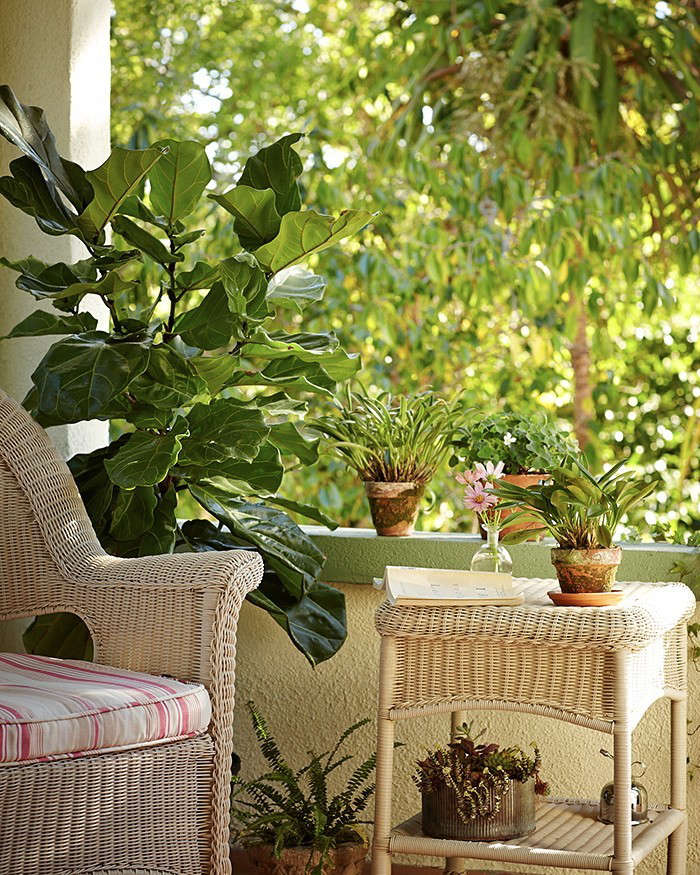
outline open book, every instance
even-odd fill
[[[400,566],[386,566],[383,580],[375,579],[376,588],[384,588],[390,603],[401,606],[461,606],[498,605],[515,606],[524,603],[523,595],[514,590],[512,576],[508,574]]]

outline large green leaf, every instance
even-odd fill
[[[275,275],[269,282],[267,293],[267,300],[276,303],[293,305],[299,312],[306,303],[319,301],[323,298],[327,282],[325,278],[297,265]]]
[[[153,168],[150,174],[150,201],[156,214],[163,215],[171,226],[178,220],[192,212],[211,178],[211,170],[204,146],[194,141],[178,141],[167,139],[156,142],[153,146],[165,150],[163,157]]]
[[[346,637],[347,627],[344,595],[326,584],[312,583],[301,597],[296,598],[288,593],[275,573],[267,568],[260,587],[246,596],[250,602],[268,612],[287,633],[294,644],[314,666],[336,654]],[[241,539],[227,532],[220,531],[208,521],[194,520],[184,524],[183,533],[189,546],[196,551],[241,549]]]
[[[84,312],[73,315],[63,316],[51,311],[38,310],[28,316],[14,327],[6,337],[11,338],[50,335],[72,334],[95,330],[98,322],[92,314]]]
[[[226,458],[201,469],[189,467],[185,471],[188,478],[213,487],[228,494],[246,496],[253,494],[266,497],[275,493],[281,485],[284,469],[281,463],[279,451],[272,444],[265,442],[261,446],[255,459],[251,462],[232,457]]]
[[[256,250],[255,256],[263,268],[274,273],[304,260],[313,253],[321,251],[356,233],[368,224],[376,214],[363,210],[345,210],[336,218],[319,214],[312,210],[286,213],[282,218],[279,234],[274,239]]]
[[[129,391],[138,401],[169,411],[191,402],[194,397],[207,390],[206,383],[197,373],[192,363],[171,346],[166,344],[152,345],[147,369],[131,383]]]
[[[155,490],[150,486],[139,486],[129,489],[121,488],[117,490],[117,496],[114,504],[109,532],[112,538],[119,541],[131,541],[137,539],[152,527],[154,516],[154,512],[158,502]]]
[[[154,515],[153,523],[149,530],[140,538],[138,555],[158,555],[172,552],[175,546],[177,527],[176,511],[177,505],[177,493],[174,487],[170,486],[164,493],[160,494]]]
[[[215,400],[208,404],[199,403],[194,405],[188,415],[190,435],[183,442],[180,465],[208,466],[226,459],[243,459],[252,462],[258,454],[261,444],[270,432],[260,410],[243,402],[232,399],[224,398]]]
[[[250,370],[238,370],[237,374],[231,376],[228,381],[229,385],[234,385],[268,386],[325,395],[333,398],[333,390],[336,383],[317,362],[304,362],[294,356],[288,356],[270,362],[262,371]]]
[[[26,156],[11,161],[9,167],[12,175],[0,178],[0,193],[14,206],[36,219],[41,230],[50,235],[74,234],[82,238],[82,233],[76,225],[77,215],[73,213],[65,206],[56,193],[47,183],[39,166]]]
[[[168,250],[162,241],[124,215],[118,215],[113,218],[111,223],[114,231],[119,234],[129,243],[148,255],[160,264],[166,266],[183,260],[183,256],[177,253],[173,253]]]
[[[28,653],[67,659],[77,659],[91,661],[93,657],[93,645],[87,627],[81,618],[72,613],[61,613],[57,614],[48,614],[37,617],[23,633],[23,644]]]
[[[317,507],[300,502],[277,495],[265,498],[266,503],[281,507],[287,510],[319,523],[333,530],[338,528],[338,523]]]
[[[173,429],[163,434],[141,431],[134,432],[112,458],[105,461],[105,467],[112,482],[125,489],[132,489],[139,486],[153,486],[163,481],[170,470],[177,461],[186,427],[184,420],[179,419]]]
[[[300,208],[301,200],[297,179],[303,168],[298,154],[292,149],[292,145],[301,139],[302,133],[294,133],[285,136],[271,145],[263,148],[248,159],[237,184],[259,190],[272,189],[275,194],[276,211],[280,216]]]
[[[221,262],[219,269],[221,280],[228,296],[229,308],[232,313],[245,318],[247,322],[260,322],[272,313],[267,306],[266,301],[267,280],[265,274],[257,264],[253,256],[248,253],[242,253]]]
[[[206,384],[208,392],[213,396],[218,394],[221,390],[231,382],[235,382],[235,376],[240,369],[240,365],[237,358],[226,353],[221,355],[213,356],[193,356],[189,361]]]
[[[234,216],[234,229],[242,246],[248,250],[255,250],[263,244],[274,239],[280,229],[281,217],[277,211],[275,192],[270,188],[259,190],[246,185],[239,185],[220,195],[212,194],[208,196]]]
[[[108,405],[148,366],[149,352],[148,344],[140,341],[111,342],[110,336],[102,332],[91,332],[81,335],[74,335],[59,341],[50,348],[32,375],[32,379],[37,391],[36,405],[39,412],[68,423],[95,418],[109,418]]]
[[[154,147],[143,150],[130,150],[116,147],[105,162],[94,170],[88,171],[87,176],[94,190],[94,197],[78,218],[79,226],[89,239],[97,239],[106,225],[116,214],[123,201],[134,192],[151,169],[162,156],[162,151]]]
[[[69,265],[62,262],[42,267],[36,273],[36,266],[23,273],[16,279],[16,286],[25,291],[29,291],[35,299],[40,300],[50,299],[57,309],[71,311],[88,291],[88,285],[84,290],[81,284],[94,284],[97,274],[92,261],[88,260]],[[38,261],[37,266],[42,265]]]
[[[318,458],[319,438],[313,438],[305,436],[291,420],[286,422],[270,425],[269,441],[284,454],[297,456],[304,465],[314,465]]]
[[[207,289],[211,287],[218,277],[219,273],[218,267],[212,267],[204,262],[198,261],[191,270],[181,272],[176,275],[176,285],[180,291],[189,291],[197,289]]]
[[[267,568],[276,572],[285,588],[293,597],[298,598],[319,579],[325,557],[306,534],[283,512],[259,503],[250,502],[210,486],[190,485],[190,492],[205,509],[226,526],[235,537],[263,551]]]
[[[185,342],[204,350],[211,350],[226,346],[232,337],[237,320],[229,310],[227,294],[221,282],[216,282],[198,306],[184,312],[176,319],[173,330],[182,337]]]
[[[76,164],[61,158],[58,153],[53,135],[49,128],[44,112],[40,107],[23,105],[18,100],[9,86],[3,84],[0,88],[0,133],[23,152],[43,171],[54,186],[61,190],[78,211],[82,210],[92,198],[92,189],[82,168]]]
[[[262,328],[258,328],[245,348],[245,357],[275,360],[294,356],[303,362],[319,364],[328,375],[335,381],[345,380],[354,375],[360,367],[359,357],[355,354],[347,354],[338,344],[336,336],[332,333],[306,333],[286,334],[282,332],[267,333]]]

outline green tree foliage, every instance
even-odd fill
[[[302,135],[288,135],[247,159],[237,182],[223,195],[210,194],[211,209],[230,212],[224,254],[210,253],[205,232],[191,220],[211,181],[210,165],[203,145],[191,140],[161,140],[146,149],[115,148],[102,166],[88,172],[60,157],[42,110],[21,105],[7,86],[0,87],[0,132],[25,154],[10,163],[10,175],[0,179],[0,191],[12,204],[32,216],[46,233],[76,235],[89,256],[74,264],[44,264],[31,257],[5,265],[18,272],[17,286],[56,309],[32,313],[8,336],[63,335],[48,350],[32,375],[33,388],[24,402],[43,426],[97,419],[121,421],[123,433],[108,446],[68,462],[105,550],[120,556],[148,555],[185,547],[195,550],[255,548],[266,562],[265,580],[249,599],[272,615],[313,665],[335,654],[346,636],[343,594],[319,581],[324,556],[284,510],[333,525],[317,508],[278,496],[286,465],[309,465],[317,459],[318,441],[297,426],[307,404],[297,396],[312,393],[331,397],[336,384],[354,375],[360,365],[357,355],[345,353],[332,332],[286,331],[278,328],[277,312],[321,300],[326,280],[297,264],[359,230],[373,217],[367,210],[347,210],[334,217],[303,208],[298,180],[303,164],[293,147]],[[112,330],[97,330],[95,318],[79,309],[85,296],[98,296],[110,310]],[[184,496],[210,518],[178,524]],[[34,647],[57,637],[42,620],[29,635]],[[79,633],[68,635],[63,618],[63,638],[74,653]]]
[[[308,306],[305,318],[330,321],[347,347],[362,353],[366,383],[395,391],[465,388],[467,400],[484,409],[545,407],[570,422],[592,458],[602,462],[624,456],[650,474],[661,469],[666,482],[653,515],[697,526],[700,402],[697,299],[698,221],[698,19],[693,3],[528,0],[524,2],[337,0],[247,0],[148,5],[118,0],[113,25],[113,128],[116,142],[147,145],[165,134],[207,140],[215,175],[225,186],[243,167],[237,143],[304,129],[313,151],[306,178],[315,203],[334,213],[351,203],[383,210],[381,218],[364,234],[364,243],[330,253],[323,264],[330,281],[325,303]],[[311,489],[348,524],[367,519],[361,492],[337,463],[327,462],[288,481],[287,489],[303,494]],[[450,525],[450,501],[444,501],[427,521],[430,526]],[[227,232],[212,219],[224,245]],[[451,498],[446,480],[436,486]]]

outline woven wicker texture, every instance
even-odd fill
[[[167,843],[178,875],[204,872],[229,873],[229,804],[235,669],[235,630],[240,607],[247,592],[259,585],[263,568],[261,556],[244,550],[119,559],[106,555],[97,540],[72,477],[45,433],[17,403],[0,393],[0,620],[62,611],[72,612],[83,618],[92,634],[96,660],[109,665],[205,683],[210,693],[213,713],[209,731],[214,748],[206,793],[189,791],[181,782],[182,768],[173,755],[161,767],[175,791],[147,797],[149,768],[155,749],[89,758],[89,766],[99,772],[104,762],[104,776],[93,779],[103,791],[88,804],[84,763],[79,761],[4,768],[0,777],[0,807],[4,806],[13,781],[23,779],[23,796],[31,802],[34,828],[38,822],[47,856],[36,869],[0,867],[0,875],[81,872],[82,861],[66,856],[58,840],[59,822],[74,799],[84,801],[74,820],[90,834],[91,849],[105,873],[144,869],[167,873],[172,865],[156,857],[155,850]],[[11,805],[7,805],[0,820],[0,849],[21,852]],[[210,849],[193,862],[189,832],[176,826],[184,816],[196,820],[196,832]],[[59,794],[42,785],[39,774],[59,766],[66,769]],[[140,776],[132,777],[112,766],[115,757],[143,758]],[[144,808],[124,809],[120,802],[144,795]],[[197,747],[205,773],[212,757]],[[177,744],[161,748],[173,752]]]

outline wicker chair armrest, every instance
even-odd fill
[[[90,557],[70,574],[75,596],[73,605],[66,608],[80,614],[88,625],[95,647],[95,659],[106,664],[206,683],[214,695],[223,694],[225,686],[232,686],[235,661],[235,634],[239,611],[246,594],[259,585],[263,570],[263,560],[257,553],[245,550],[188,553],[121,559],[103,554]]]

